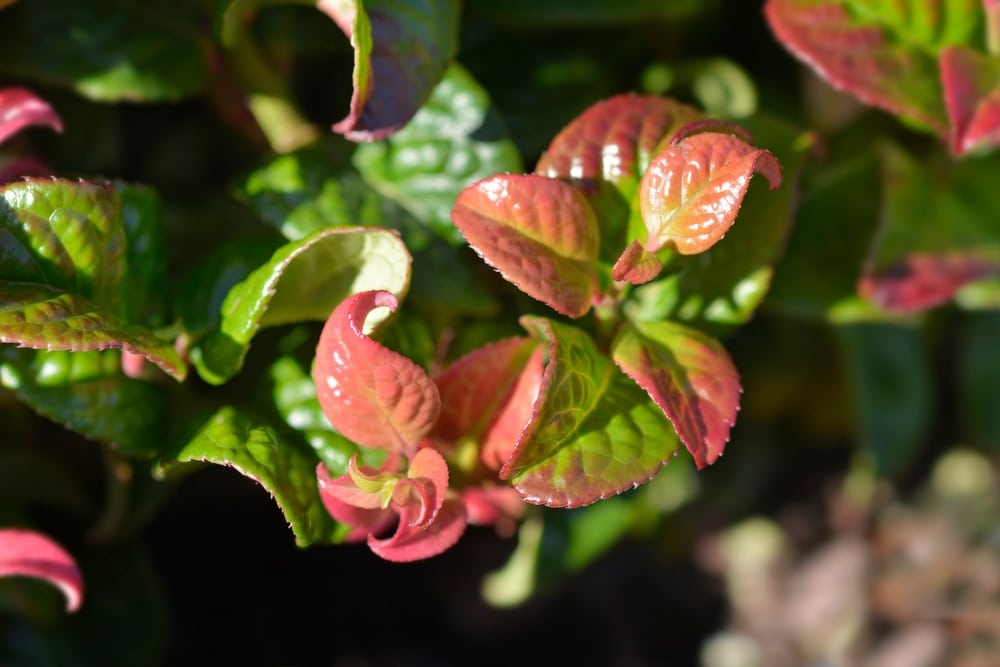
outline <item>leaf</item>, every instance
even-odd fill
[[[320,500],[315,477],[316,460],[280,438],[273,429],[227,406],[219,410],[204,424],[190,441],[183,443],[169,456],[164,457],[159,464],[159,474],[177,463],[200,461],[227,466],[260,484],[274,499],[289,523],[298,546],[303,547],[318,543],[333,541],[335,526],[328,516]]]
[[[140,5],[122,0],[108,7],[103,4],[81,3],[74,0],[50,0],[39,5],[21,3],[5,12],[0,27],[0,69],[13,75],[71,87],[82,95],[94,100],[144,102],[177,100],[194,95],[203,89],[207,78],[202,45],[194,23],[185,24],[184,10],[175,3],[145,2]]]
[[[597,292],[597,264],[598,246],[597,225],[593,212],[582,195],[569,184],[539,176],[506,174],[485,179],[463,190],[455,204],[452,214],[454,222],[476,252],[510,282],[527,294],[567,316],[580,317],[588,311]]]
[[[960,323],[960,338],[955,348],[957,356],[957,376],[958,396],[953,405],[957,406],[965,435],[975,445],[985,447],[992,452],[1000,448],[1000,395],[996,390],[996,379],[1000,370],[1000,357],[995,353],[996,343],[1000,334],[1000,313],[993,311],[965,314]]]
[[[724,347],[715,339],[697,330],[669,321],[623,325],[612,344],[612,358],[623,371],[645,390],[671,421],[680,438],[692,455],[698,468],[714,463],[722,454],[738,412],[741,389],[738,372]]]
[[[13,87],[0,89],[0,144],[27,126],[38,125],[47,126],[58,132],[62,132],[63,128],[62,122],[59,116],[49,104],[25,88]]]
[[[349,115],[332,127],[351,141],[372,141],[385,138],[405,125],[430,96],[433,89],[444,75],[456,52],[460,9],[457,0],[366,0],[363,5],[359,0],[318,0],[317,6],[331,17],[349,38],[355,51],[353,80],[354,86]]]
[[[766,177],[773,191],[781,184],[781,166],[771,152],[757,149],[733,135],[709,132],[691,136],[667,147],[653,159],[643,176],[640,186],[640,207],[648,235],[645,247],[650,253],[666,247],[685,255],[703,252],[719,241],[729,229],[735,220],[753,174],[760,173]]]
[[[324,321],[338,304],[351,294],[368,289],[384,289],[398,295],[405,294],[410,279],[410,256],[395,232],[375,228],[332,228],[315,233],[303,239],[286,244],[277,250],[270,260],[230,290],[222,305],[220,323],[193,352],[192,358],[200,376],[212,384],[222,384],[239,371],[251,341],[259,328],[308,321]]]
[[[11,576],[28,576],[44,580],[58,587],[66,597],[66,607],[68,612],[74,612],[78,610],[83,601],[84,589],[83,577],[73,557],[58,544],[51,539],[37,532],[20,529],[1,529],[0,534],[0,577]]]
[[[408,359],[376,343],[365,334],[366,319],[375,308],[388,308],[391,313],[397,309],[397,299],[388,291],[366,291],[347,298],[336,308],[324,327],[318,343],[314,371],[318,399],[326,415],[336,430],[359,445],[412,454],[437,419],[441,406],[439,392],[424,370]]]
[[[116,352],[91,352],[33,351],[4,346],[0,348],[0,384],[16,393],[18,397],[40,414],[89,438],[106,443],[130,456],[146,456],[160,451],[166,429],[166,407],[164,394],[157,386],[125,377],[120,371],[120,355]]]
[[[665,3],[658,0],[616,0],[612,3],[605,0],[547,0],[543,3],[530,0],[508,0],[499,6],[492,0],[467,0],[466,4],[470,9],[488,16],[493,20],[506,22],[518,26],[537,26],[598,25],[603,26],[616,23],[641,23],[645,21],[675,20],[702,13],[716,3],[712,0],[675,0]]]
[[[520,435],[510,458],[500,471],[500,478],[509,480],[526,501],[556,507],[577,507],[623,492],[651,479],[676,453],[679,443],[675,432],[663,414],[637,385],[614,366],[597,348],[587,334],[577,328],[541,318],[524,316],[521,323],[537,337],[549,344],[549,357],[531,419]]]
[[[354,164],[368,183],[385,196],[397,202],[434,231],[436,235],[456,245],[464,241],[450,218],[451,208],[460,192],[477,181],[498,173],[524,171],[517,148],[509,138],[485,91],[464,68],[453,64],[432,92],[429,99],[403,128],[384,141],[360,145],[353,155]]]
[[[617,281],[623,281],[638,285],[646,283],[654,279],[661,273],[663,266],[659,258],[653,253],[648,252],[638,240],[634,240],[622,253],[616,262],[612,270],[612,278]]]
[[[950,148],[954,155],[963,155],[986,145],[994,147],[1000,144],[1000,59],[987,56],[970,48],[953,46],[942,50],[939,59],[945,103],[951,127]]]
[[[94,350],[117,348],[142,355],[182,382],[187,369],[173,347],[130,318],[146,318],[164,305],[154,298],[163,279],[162,248],[152,241],[160,220],[139,202],[145,195],[135,188],[48,179],[14,182],[0,188],[0,281],[4,286],[0,300],[0,341],[41,349]],[[145,304],[140,295],[148,290]]]

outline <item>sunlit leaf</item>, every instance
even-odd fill
[[[570,185],[558,180],[532,175],[506,174],[485,179],[461,192],[452,212],[453,221],[474,249],[509,281],[530,296],[571,317],[580,317],[589,310],[597,290],[597,264],[598,246],[597,225],[593,212],[582,195]]]

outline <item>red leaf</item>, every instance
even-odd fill
[[[16,529],[0,529],[0,576],[26,576],[44,580],[58,587],[66,597],[67,611],[74,612],[80,607],[83,598],[84,587],[82,576],[73,558],[59,545],[47,537],[32,531]]]
[[[637,178],[645,168],[658,144],[677,128],[702,116],[694,108],[663,97],[622,94],[592,105],[569,124],[554,138],[536,166],[536,174],[554,178],[601,179],[617,184],[628,178]]]
[[[624,326],[613,344],[612,353],[615,362],[624,372],[643,388],[671,421],[680,438],[692,455],[699,469],[716,461],[723,452],[738,411],[741,388],[738,373],[724,347],[715,339],[700,331],[669,321]]]
[[[324,464],[320,463],[316,467],[317,482],[321,500],[328,513],[337,521],[352,527],[345,541],[354,542],[365,540],[370,534],[378,535],[390,527],[396,517],[396,513],[388,508],[365,508],[346,502],[345,498],[356,492],[357,488],[350,476],[346,474],[337,478],[331,478]]]
[[[919,311],[946,303],[963,287],[968,283],[1000,273],[1000,267],[995,261],[965,253],[953,253],[944,255],[914,254],[873,274],[869,269],[859,280],[858,289],[860,294],[881,308],[902,313]]]
[[[567,316],[580,317],[589,310],[597,290],[598,229],[594,214],[583,195],[567,183],[534,175],[504,174],[484,179],[462,191],[452,211],[452,219],[475,251],[509,281],[527,294]]]
[[[0,143],[27,126],[36,125],[45,125],[58,132],[62,132],[63,126],[60,118],[50,105],[24,88],[11,87],[0,90]]]
[[[665,246],[683,254],[693,254],[703,252],[720,240],[733,224],[753,174],[759,172],[767,178],[772,190],[781,184],[781,168],[775,157],[768,151],[756,148],[731,134],[705,133],[691,136],[674,145],[670,145],[651,162],[640,184],[640,208],[648,234],[645,249],[652,253]]]
[[[448,499],[443,504],[434,521],[422,528],[416,528],[410,524],[408,516],[401,514],[399,527],[394,535],[387,539],[380,540],[370,536],[367,543],[374,553],[387,560],[397,562],[410,562],[427,558],[440,554],[455,544],[461,537],[465,530],[467,523],[464,503],[457,499]]]
[[[951,124],[951,151],[957,155],[965,154],[983,144],[1000,145],[1000,64],[997,60],[966,47],[952,46],[942,50],[939,57],[942,85],[944,89],[945,101]]]
[[[614,266],[612,272],[612,278],[617,281],[626,281],[636,285],[644,284],[656,278],[662,270],[662,264],[656,255],[646,251],[638,241],[633,241],[623,252]]]
[[[366,291],[348,298],[337,307],[323,328],[317,348],[314,376],[319,402],[332,425],[344,436],[363,446],[410,453],[415,452],[417,444],[432,427],[440,411],[440,398],[436,388],[422,368],[400,355],[373,341],[362,332],[366,318],[375,308],[384,307],[394,312],[398,305],[395,296],[386,291]]]

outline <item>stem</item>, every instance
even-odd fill
[[[90,531],[89,539],[96,544],[104,544],[109,542],[120,532],[127,513],[133,476],[133,470],[130,464],[122,459],[108,447],[102,447],[105,476],[105,496],[103,510],[97,521]]]

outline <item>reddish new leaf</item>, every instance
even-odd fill
[[[1000,61],[966,47],[955,46],[942,49],[939,59],[946,106],[951,124],[950,144],[952,152],[957,155],[966,153],[984,144],[1000,145]]]
[[[626,281],[636,285],[647,283],[657,277],[662,270],[662,263],[656,255],[647,251],[639,241],[633,241],[623,252],[614,266],[612,272],[612,278],[617,281]]]
[[[452,219],[472,247],[484,260],[525,293],[569,317],[580,317],[589,310],[597,291],[598,231],[594,213],[582,194],[568,184],[558,180],[532,175],[503,174],[484,179],[462,191],[452,211]]]
[[[661,141],[679,127],[701,117],[694,108],[663,97],[622,94],[600,102],[590,107],[568,125],[554,138],[536,166],[536,174],[552,178],[601,179],[620,185],[627,179],[638,179]]]
[[[713,132],[693,135],[664,149],[650,164],[642,179],[640,187],[640,207],[648,235],[644,249],[653,253],[665,246],[682,254],[695,254],[705,251],[721,239],[733,224],[754,173],[761,173],[768,179],[771,189],[776,189],[781,183],[781,168],[775,157],[768,151],[756,148],[735,136]]]
[[[365,320],[374,309],[384,307],[394,312],[398,305],[395,296],[386,291],[367,291],[349,297],[336,308],[324,327],[317,348],[314,376],[319,402],[332,425],[344,436],[363,446],[402,452],[414,452],[418,443],[434,424],[440,409],[440,398],[436,388],[422,368],[411,361],[377,343],[364,334]]]
[[[738,373],[724,347],[715,339],[700,331],[668,321],[623,326],[612,346],[612,355],[617,365],[647,392],[673,424],[680,438],[692,455],[699,469],[716,461],[722,454],[738,412],[741,389]]]
[[[17,529],[2,529],[0,533],[0,577],[11,576],[21,576],[32,577],[44,580],[58,587],[66,597],[68,612],[74,612],[79,608],[83,600],[84,588],[82,576],[73,558],[59,545],[47,537],[32,531]]]
[[[946,303],[963,287],[971,282],[994,275],[1000,274],[1000,264],[993,260],[978,256],[975,252],[964,253],[954,252],[947,254],[913,254],[876,272],[867,269],[857,284],[859,293],[881,308],[902,313],[920,311]]]
[[[369,536],[368,545],[375,554],[387,560],[395,562],[410,562],[432,557],[445,551],[456,543],[464,533],[467,523],[464,504],[459,499],[446,499],[433,522],[425,527],[417,528],[411,524],[407,513],[401,513],[399,526],[394,535],[386,539],[377,539],[373,536]]]
[[[13,87],[0,90],[0,143],[27,126],[36,125],[48,126],[58,132],[62,132],[63,126],[60,118],[50,105],[24,88]]]
[[[352,500],[357,488],[348,475],[332,479],[324,463],[318,463],[316,469],[317,484],[321,500],[328,513],[337,521],[352,527],[345,539],[349,542],[363,541],[371,534],[380,534],[391,526],[395,518],[395,513],[387,508],[373,507],[363,507],[347,502],[346,498]]]

